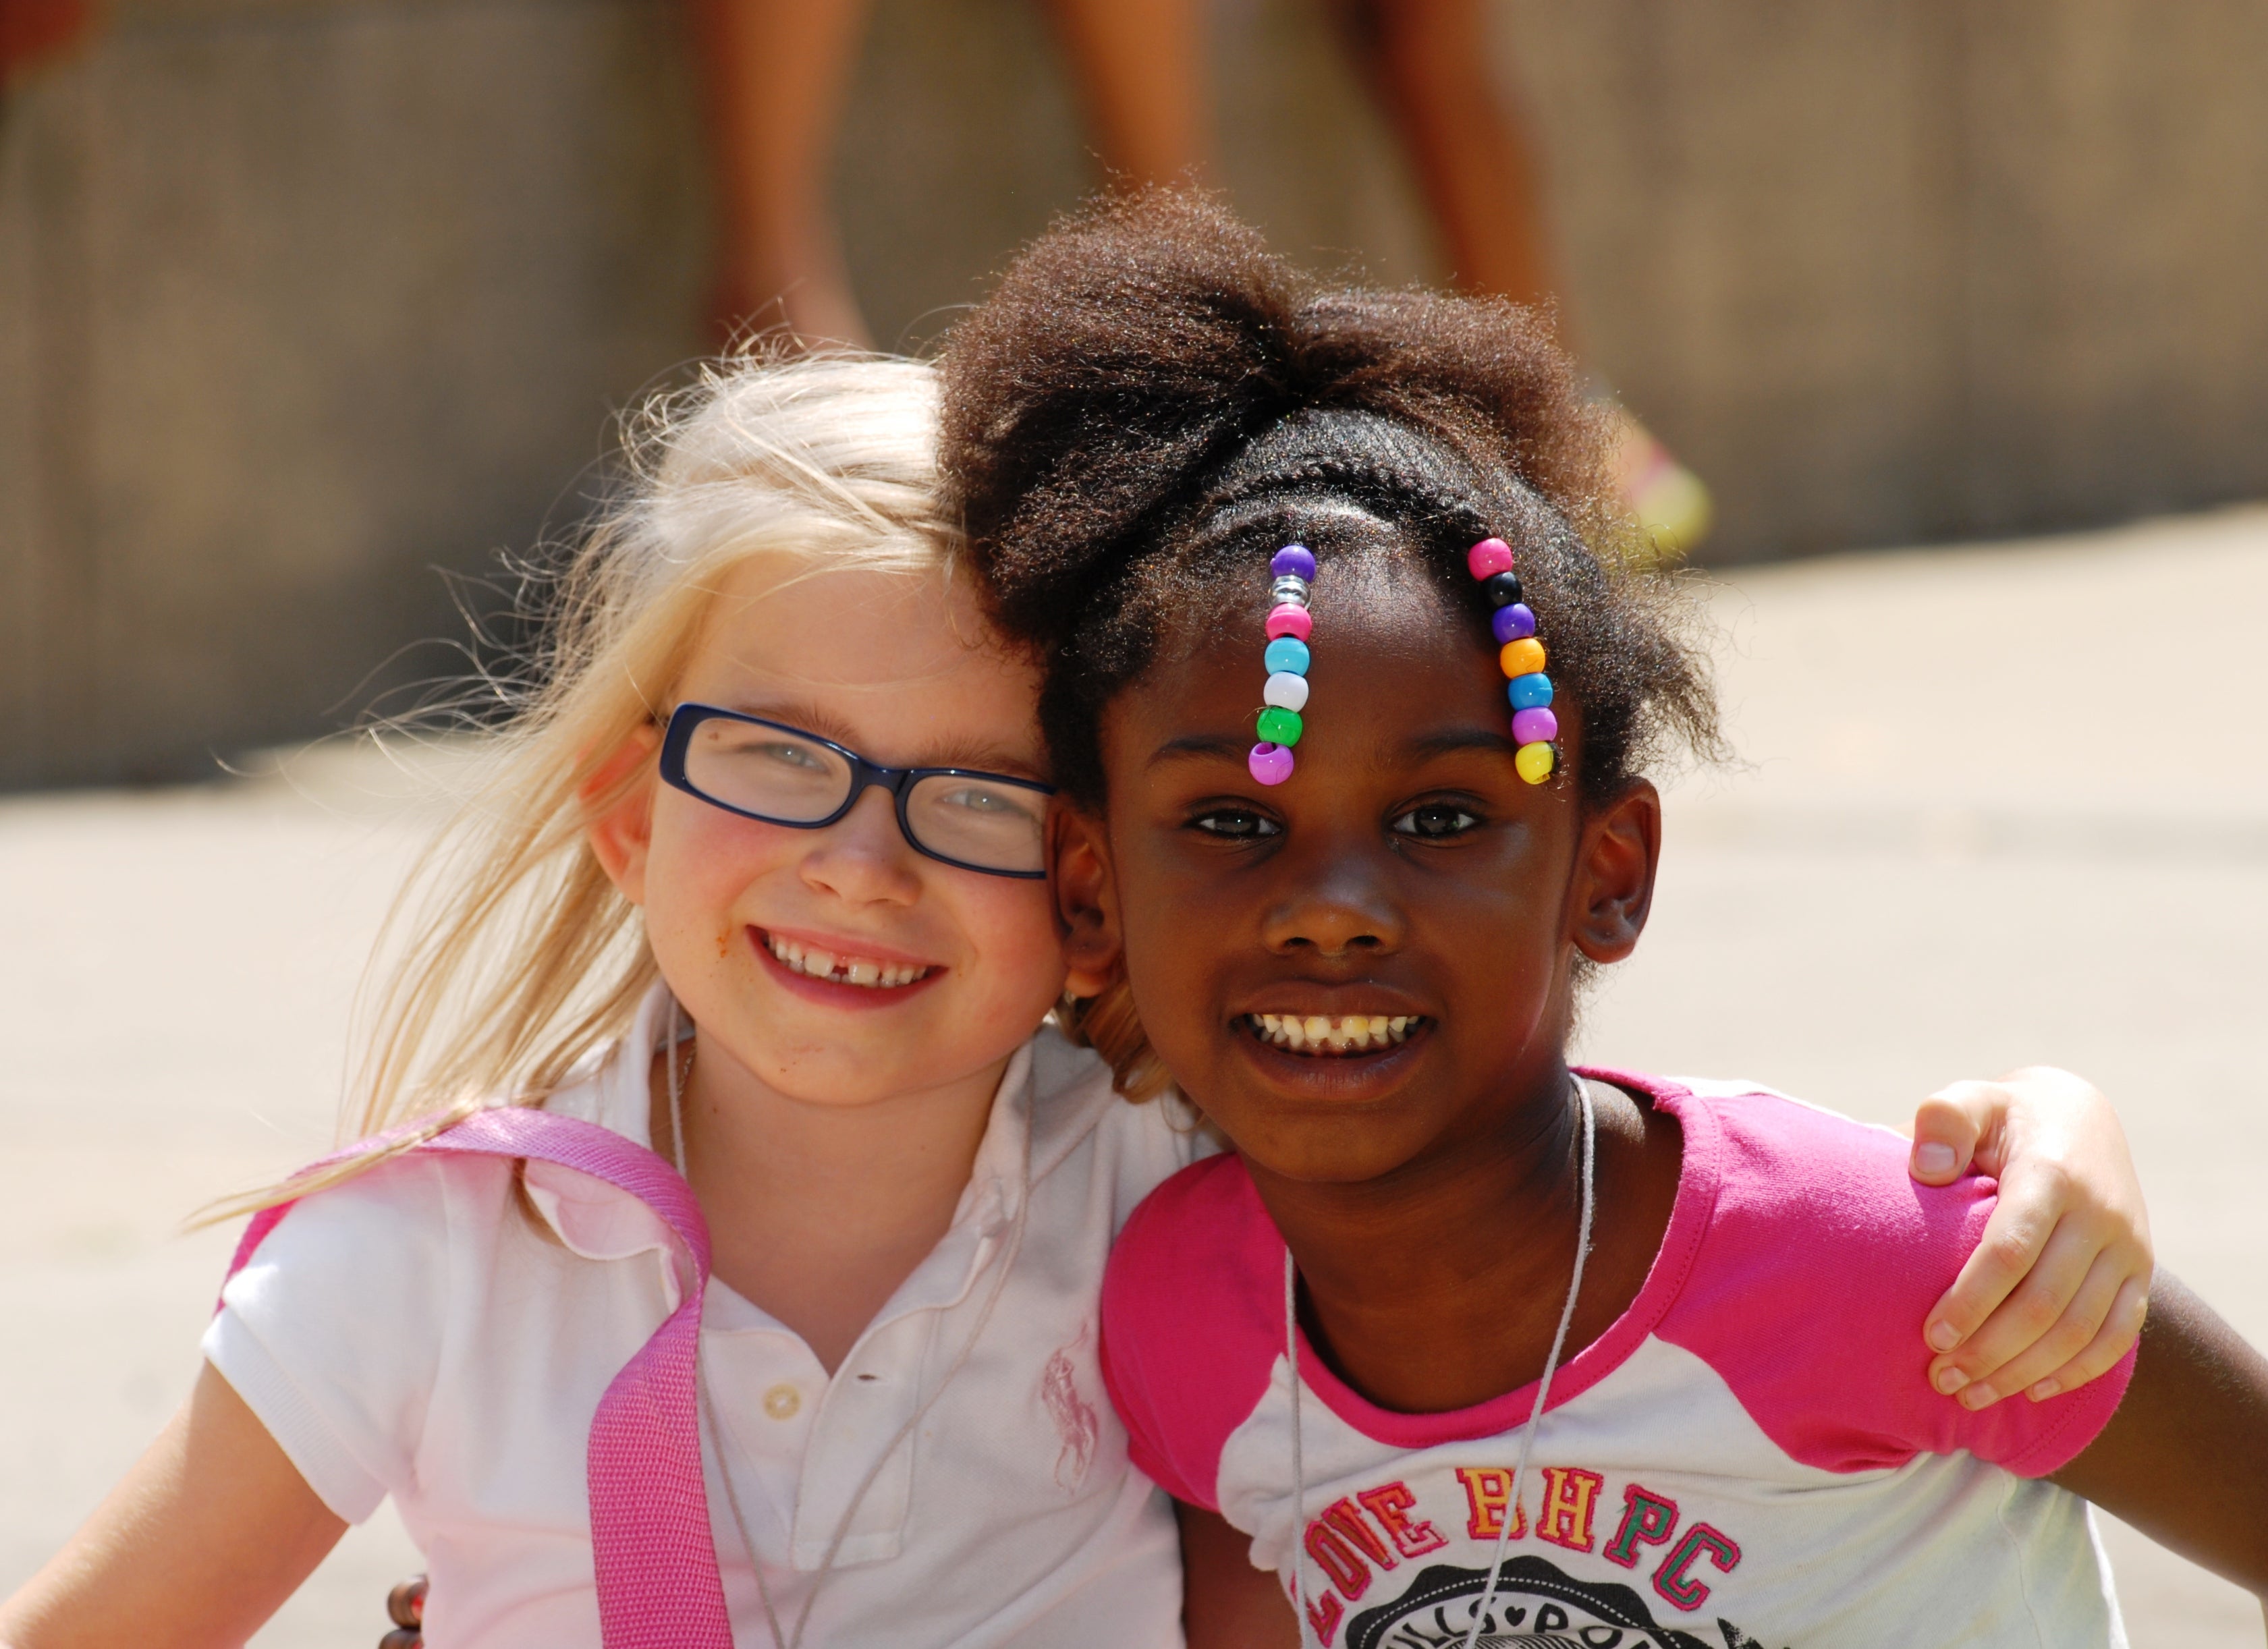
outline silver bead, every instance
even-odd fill
[[[1276,578],[1271,587],[1272,599],[1278,604],[1286,603],[1305,607],[1308,605],[1309,582],[1292,574]]]

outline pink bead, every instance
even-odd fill
[[[1292,603],[1285,603],[1274,607],[1266,619],[1265,632],[1270,639],[1289,636],[1304,642],[1309,639],[1312,630],[1312,616],[1307,608]]]
[[[1533,743],[1551,741],[1558,737],[1558,725],[1555,713],[1550,709],[1540,707],[1519,710],[1513,716],[1511,728],[1515,744],[1523,746]]]
[[[1248,769],[1256,781],[1263,785],[1276,785],[1289,778],[1294,768],[1293,753],[1288,747],[1263,742],[1253,747],[1248,759]]]
[[[1513,551],[1500,538],[1490,537],[1478,541],[1468,551],[1468,565],[1473,578],[1480,579],[1513,570],[1514,563]]]

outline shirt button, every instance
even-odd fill
[[[801,1406],[800,1394],[793,1385],[781,1382],[764,1391],[762,1401],[764,1410],[769,1417],[777,1421],[786,1421],[795,1417]]]

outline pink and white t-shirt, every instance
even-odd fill
[[[1513,1520],[1507,1558],[1482,1645],[1582,1644],[1595,1649],[1910,1649],[1914,1644],[2124,1645],[2110,1578],[2085,1502],[2043,1480],[2092,1442],[2123,1397],[2132,1359],[2089,1386],[2037,1405],[2018,1397],[1975,1414],[1929,1388],[1920,1323],[1979,1237],[1995,1194],[1989,1180],[1932,1189],[1911,1182],[1898,1137],[1753,1087],[1596,1072],[1675,1118],[1683,1131],[1682,1178],[1665,1237],[1643,1288],[1622,1318],[1558,1370]],[[1297,1540],[1310,1632],[1334,1649],[1461,1649],[1481,1599],[1533,1385],[1462,1411],[1410,1415],[1372,1405],[1302,1344],[1305,1525],[1295,1532],[1281,1242],[1241,1162],[1225,1155],[1181,1171],[1137,1210],[1112,1256],[1104,1291],[1102,1368],[1138,1465],[1176,1498],[1219,1513],[1252,1538],[1253,1562],[1290,1579]]]

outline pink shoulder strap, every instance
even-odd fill
[[[482,1110],[412,1149],[549,1162],[591,1176],[636,1196],[662,1219],[676,1240],[681,1302],[611,1382],[597,1407],[587,1444],[587,1477],[599,1608],[605,1649],[733,1649],[708,1507],[700,1439],[696,1380],[703,1295],[710,1268],[710,1239],[698,1204],[682,1179],[658,1155],[597,1124],[523,1107]],[[228,1270],[233,1277],[292,1204],[286,1203],[261,1211],[248,1226]]]

